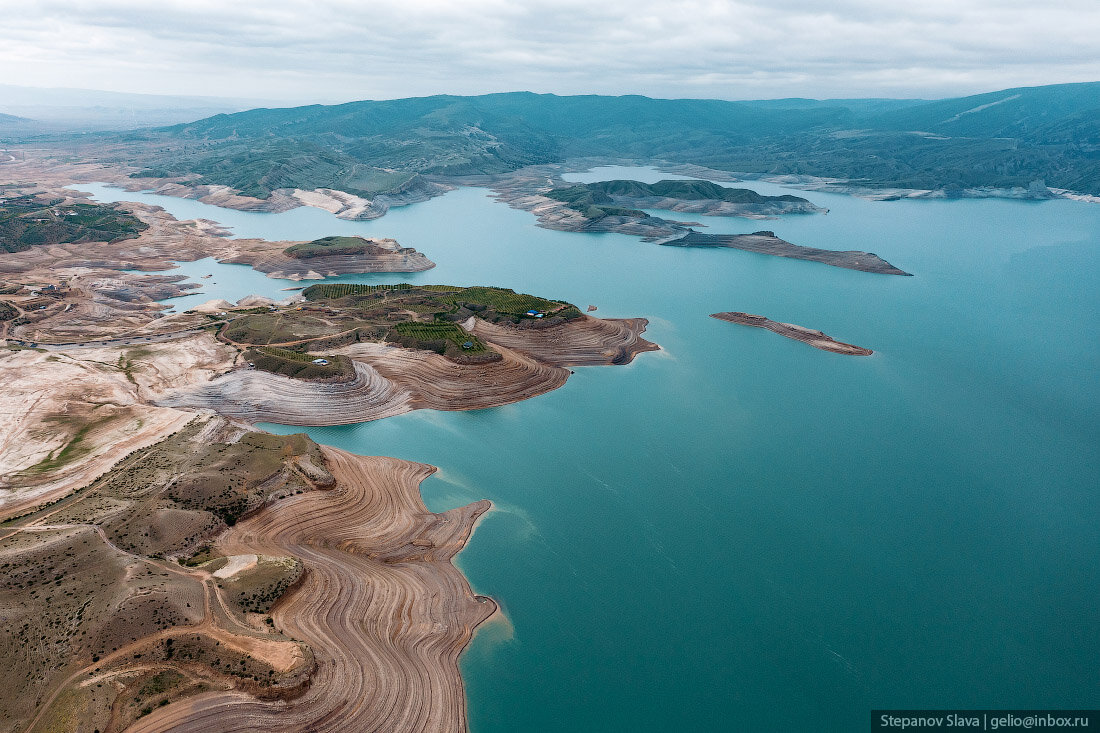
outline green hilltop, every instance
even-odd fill
[[[742,102],[509,93],[470,97],[442,96],[249,111],[215,116],[187,124],[96,138],[111,141],[119,159],[141,162],[146,176],[198,176],[191,182],[225,184],[253,196],[266,197],[275,189],[330,187],[370,197],[414,193],[430,187],[425,177],[491,174],[582,156],[666,160],[750,175],[789,174],[840,177],[868,186],[926,188],[1027,186],[1036,179],[1055,187],[1100,195],[1100,82],[1012,89],[949,100],[778,100]]]
[[[64,243],[107,242],[135,237],[149,226],[135,217],[110,205],[73,203],[64,205],[61,199],[51,199],[27,194],[0,201],[0,252],[17,252],[27,250],[33,246]]]

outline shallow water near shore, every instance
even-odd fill
[[[763,221],[702,217],[707,232],[768,230],[799,245],[873,251],[915,277],[877,275],[737,251],[660,247],[624,235],[564,233],[538,229],[531,215],[492,201],[485,189],[462,189],[369,222],[346,222],[306,207],[281,214],[242,213],[184,200],[87,185],[99,199],[157,202],[180,218],[202,216],[234,227],[234,235],[303,240],[333,234],[390,236],[425,253],[439,267],[423,273],[342,277],[338,281],[488,284],[599,307],[598,317],[649,317],[647,337],[663,346],[626,367],[579,368],[563,389],[519,404],[466,413],[424,411],[359,425],[304,430],[320,442],[365,454],[396,456],[441,467],[422,487],[427,504],[436,511],[488,497],[496,505],[457,562],[478,592],[494,596],[507,618],[480,633],[462,659],[473,733],[528,731],[863,730],[873,708],[1100,708],[1100,444],[1100,206],[1062,200],[1035,202],[995,200],[875,202],[748,181],[753,190],[801,194],[830,213]],[[871,357],[838,356],[770,333],[708,318],[729,309],[757,313],[875,350]],[[195,301],[251,294],[285,297],[294,283],[206,260],[185,266],[186,274],[215,274]],[[650,169],[605,168],[568,177],[573,180],[668,178]]]

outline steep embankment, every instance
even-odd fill
[[[476,596],[450,559],[465,545],[476,519],[491,507],[487,500],[439,514],[428,512],[419,495],[419,483],[435,470],[430,466],[388,458],[365,458],[325,447],[326,462],[338,484],[334,490],[309,492],[288,498],[235,525],[217,544],[226,555],[277,555],[299,557],[306,567],[303,583],[272,611],[278,628],[311,646],[318,665],[308,692],[289,702],[261,701],[242,693],[210,692],[158,710],[131,726],[132,733],[160,731],[404,731],[466,731],[465,699],[457,661],[477,626],[497,609],[491,599]]]

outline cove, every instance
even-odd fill
[[[422,411],[366,424],[306,430],[317,441],[361,453],[425,461],[441,468],[423,487],[434,512],[486,497],[495,503],[457,563],[476,589],[501,603],[505,615],[483,627],[462,659],[472,731],[860,730],[874,708],[1100,708],[1100,540],[1100,341],[1100,207],[1079,202],[982,200],[877,202],[748,182],[753,190],[801,194],[830,213],[765,222],[704,216],[705,231],[738,233],[767,229],[799,245],[873,251],[915,277],[882,276],[736,251],[665,248],[623,235],[567,233],[538,229],[531,215],[493,202],[486,190],[465,188],[368,222],[346,222],[311,208],[273,214],[235,212],[184,200],[89,186],[99,200],[138,200],[161,205],[180,218],[202,216],[232,227],[235,235],[304,240],[332,234],[390,236],[423,252],[439,266],[424,273],[339,277],[339,281],[488,284],[599,307],[598,317],[649,317],[647,337],[663,347],[623,368],[581,368],[560,391],[507,407],[461,413]],[[857,360],[707,317],[731,309],[810,327],[876,351]],[[245,267],[185,263],[226,292],[281,297],[292,282],[259,277]],[[573,180],[669,178],[651,169],[608,168],[569,177]],[[266,425],[286,434],[302,428]]]

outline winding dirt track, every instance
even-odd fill
[[[272,614],[280,630],[312,647],[318,667],[308,690],[295,700],[261,701],[241,692],[210,692],[175,703],[138,720],[128,731],[258,731],[466,731],[465,698],[457,661],[477,626],[497,609],[492,599],[475,596],[462,574],[449,562],[465,544],[477,518],[491,507],[487,500],[435,515],[426,509],[419,495],[419,483],[434,471],[434,467],[390,458],[359,456],[324,447],[327,464],[337,481],[337,489],[310,492],[283,500],[233,527],[217,544],[224,554],[292,555],[301,559],[306,569],[303,583],[280,602]]]

